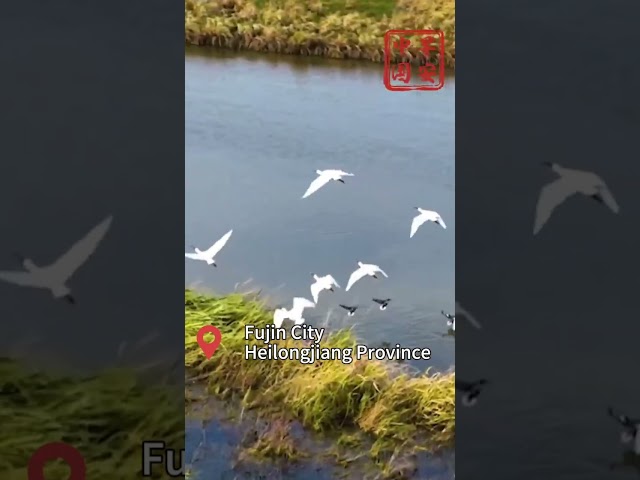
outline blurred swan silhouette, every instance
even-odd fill
[[[542,163],[550,168],[560,177],[554,181],[544,186],[541,190],[536,209],[533,233],[535,235],[541,230],[552,214],[554,209],[574,194],[579,193],[590,197],[607,207],[616,214],[619,212],[619,207],[611,192],[603,180],[597,175],[591,172],[571,169],[563,167],[555,163],[546,162]]]
[[[25,271],[0,271],[0,280],[22,286],[40,288],[49,290],[55,299],[63,298],[71,304],[75,304],[76,300],[71,294],[70,288],[66,285],[68,281],[78,268],[84,264],[95,251],[111,225],[113,217],[110,215],[78,241],[65,253],[54,262],[45,266],[38,266],[30,259],[19,254],[15,254],[20,260]]]

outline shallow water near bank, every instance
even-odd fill
[[[192,478],[205,478],[215,480],[253,479],[258,478],[303,480],[332,480],[338,478],[376,478],[380,472],[365,458],[368,450],[366,445],[350,451],[343,451],[346,457],[352,458],[362,455],[361,461],[356,461],[344,469],[331,460],[331,452],[335,439],[313,436],[304,431],[300,425],[295,422],[292,429],[299,447],[308,456],[294,463],[288,463],[276,460],[262,461],[248,459],[240,460],[242,448],[247,446],[246,438],[259,422],[252,413],[248,413],[240,418],[226,415],[231,411],[221,402],[210,398],[204,403],[199,403],[185,421],[186,436],[185,451],[185,462]],[[416,472],[413,478],[428,478],[432,480],[451,480],[454,476],[455,454],[451,451],[443,451],[436,454],[419,453],[416,458]],[[188,388],[198,396],[204,394],[204,389],[198,385]]]
[[[225,480],[267,478],[326,480],[333,480],[337,478],[350,478],[356,472],[325,463],[309,462],[304,461],[284,468],[274,465],[256,463],[252,466],[233,469],[232,466],[237,455],[237,448],[243,439],[236,427],[215,419],[207,424],[203,435],[200,421],[193,419],[186,419],[186,445],[185,454],[187,459],[191,459],[191,470],[196,478],[210,478],[216,480]],[[428,478],[432,480],[450,480],[453,476],[452,472],[456,455],[448,453],[437,457],[422,455],[418,455],[418,469],[415,478]],[[375,477],[375,472],[363,467],[357,474],[368,473]],[[320,446],[316,446],[316,454],[321,455]],[[206,438],[206,444],[202,443],[202,438]]]
[[[356,334],[372,347],[387,342],[405,347],[430,347],[433,359],[412,364],[417,368],[450,369],[455,361],[455,344],[439,311],[454,311],[455,178],[454,149],[454,77],[448,77],[443,90],[431,92],[387,92],[382,81],[382,66],[368,63],[188,48],[185,63],[185,179],[185,245],[207,246],[233,227],[233,236],[218,258],[218,269],[195,262],[185,262],[186,284],[225,294],[251,278],[251,283],[239,289],[261,288],[274,304],[289,306],[292,296],[310,297],[311,273],[334,275],[343,289],[321,294],[317,308],[304,313],[308,324],[333,328],[356,326]],[[227,471],[239,439],[234,429],[212,421],[207,438],[216,443],[217,463],[210,456],[195,470],[210,473]],[[299,199],[315,176],[315,169],[340,168],[357,174],[344,185],[331,183],[305,200]],[[453,452],[441,458],[422,456],[421,476],[446,479],[453,478]],[[389,279],[359,281],[348,293],[343,290],[358,261],[379,264],[389,275]],[[415,206],[436,210],[444,217],[447,230],[425,223],[412,240],[408,237]],[[200,425],[188,424],[186,459],[202,438]],[[281,478],[335,478],[327,466],[313,473],[293,471]],[[379,311],[370,299],[376,297],[393,299],[387,311]],[[339,304],[360,305],[356,316],[347,318]]]

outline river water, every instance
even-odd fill
[[[356,326],[357,333],[371,345],[385,341],[405,347],[427,347],[432,349],[432,360],[424,365],[447,370],[454,362],[454,339],[446,335],[446,321],[439,311],[453,311],[455,282],[455,246],[454,79],[449,79],[442,91],[390,92],[382,84],[381,66],[314,59],[209,51],[186,55],[185,247],[191,244],[205,249],[231,228],[235,233],[217,259],[218,268],[185,259],[186,284],[197,283],[222,294],[233,290],[236,284],[252,279],[251,284],[271,296],[275,304],[289,305],[294,296],[310,297],[311,273],[333,275],[343,289],[321,294],[318,306],[305,314],[309,324],[325,323],[328,312],[330,326]],[[356,174],[345,185],[333,182],[302,201],[301,196],[315,176],[315,169],[338,168]],[[350,274],[360,261],[380,265],[390,277],[384,280],[362,279],[348,292],[343,292]],[[410,240],[409,231],[415,205],[440,212],[448,229],[427,222]],[[375,297],[392,298],[389,308],[382,313],[371,300]],[[339,303],[361,307],[356,316],[346,319]]]
[[[188,48],[185,61],[185,252],[191,244],[205,249],[231,228],[234,235],[216,259],[218,268],[185,259],[185,283],[221,293],[260,287],[275,305],[290,306],[293,296],[311,297],[312,273],[333,275],[343,289],[321,293],[317,308],[305,312],[306,323],[334,328],[355,326],[356,334],[372,347],[387,342],[405,347],[429,347],[432,351],[432,360],[413,363],[418,368],[450,369],[455,363],[455,344],[440,310],[453,312],[455,285],[455,79],[450,77],[440,91],[390,92],[383,85],[382,66],[365,63]],[[332,182],[306,199],[300,199],[319,169],[338,168],[356,174],[343,184]],[[362,279],[348,293],[343,290],[358,261],[378,264],[390,278]],[[448,229],[425,223],[410,240],[409,233],[416,206],[440,212]],[[387,311],[379,311],[371,298],[392,298]],[[360,306],[354,317],[347,317],[338,304]]]

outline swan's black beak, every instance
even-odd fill
[[[344,184],[346,182],[342,179],[338,179],[338,182],[340,182]]]
[[[371,276],[375,279],[377,279],[379,278],[375,275],[373,275]]]
[[[212,263],[213,268],[214,267],[217,267],[217,264],[216,263]]]
[[[70,304],[75,305],[76,303],[76,302],[75,298],[70,295],[67,295],[63,298]]]
[[[334,289],[333,288],[329,288],[330,291],[333,292],[334,292]]]

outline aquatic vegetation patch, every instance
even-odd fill
[[[372,456],[381,457],[401,445],[408,448],[422,441],[431,447],[448,446],[453,439],[455,431],[455,374],[425,372],[417,376],[401,364],[375,360],[355,360],[350,364],[327,360],[310,364],[287,360],[245,360],[245,346],[264,346],[254,339],[245,340],[245,325],[264,327],[272,323],[272,313],[264,300],[255,296],[236,294],[218,297],[203,294],[187,289],[185,293],[185,364],[189,377],[208,383],[209,392],[221,399],[239,399],[245,409],[258,409],[261,414],[281,418],[284,413],[296,419],[305,427],[316,432],[339,433],[351,428],[368,434],[373,440]],[[214,324],[222,332],[222,343],[213,357],[207,361],[196,343],[197,332],[203,325]],[[353,348],[357,341],[351,330],[338,330],[322,339],[322,346],[328,348]],[[302,348],[302,340],[272,340],[281,348]]]
[[[298,445],[291,429],[291,422],[281,418],[267,423],[260,432],[256,431],[252,432],[253,438],[246,447],[240,452],[240,461],[247,457],[256,459],[279,459],[291,462],[307,456],[307,455]]]
[[[140,478],[142,459],[142,441],[159,440],[166,442],[167,448],[184,449],[184,427],[182,397],[176,387],[144,385],[133,370],[112,370],[95,376],[82,378],[48,375],[30,370],[12,359],[0,359],[0,422],[2,426],[0,434],[0,468],[3,480],[23,480],[27,478],[27,464],[32,454],[42,445],[54,441],[61,441],[76,447],[84,457],[87,465],[87,478],[94,480],[133,479]],[[49,463],[45,469],[45,478],[52,480],[69,479],[69,469],[63,461]],[[159,465],[151,478],[166,479],[170,478]]]
[[[384,35],[386,31],[396,29],[423,29],[443,30],[445,38],[445,64],[451,68],[455,68],[455,0],[326,0],[265,0],[256,2],[248,0],[185,0],[185,42],[190,45],[209,46],[239,50],[247,50],[342,59],[361,59],[379,63],[384,61]],[[437,62],[435,58],[427,59],[420,49],[419,38],[413,38],[409,53],[404,56],[395,55],[392,61],[410,61],[415,64],[423,64],[428,61]]]

